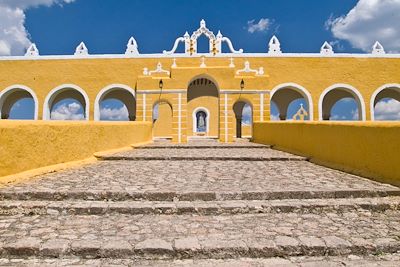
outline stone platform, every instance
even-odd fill
[[[186,145],[172,145],[167,142],[160,142],[131,151],[103,157],[98,163],[61,172],[40,176],[28,182],[0,188],[0,266],[70,266],[76,265],[99,266],[275,266],[400,266],[400,188],[312,164],[304,158],[274,150],[268,147],[241,141],[230,146],[210,141],[193,141]]]

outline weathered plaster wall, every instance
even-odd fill
[[[276,148],[302,155],[310,158],[313,162],[367,177],[383,182],[400,185],[400,167],[398,154],[400,150],[400,123],[365,122],[265,122],[263,123],[254,123],[253,136],[255,142],[272,145]]]
[[[114,149],[145,142],[151,141],[152,137],[152,127],[151,123],[138,122],[56,122],[34,121],[0,121],[0,177],[50,165],[79,160],[91,157],[96,152]]]

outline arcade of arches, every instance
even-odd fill
[[[333,120],[335,107],[340,101],[347,100],[352,101],[355,111],[354,118],[361,121],[372,120],[382,120],[382,116],[375,112],[389,101],[400,101],[400,82],[397,75],[400,64],[388,64],[386,69],[373,80],[364,77],[372,77],[368,71],[364,74],[355,71],[362,65],[363,69],[374,68],[374,61],[384,62],[388,59],[367,59],[363,61],[354,61],[354,74],[350,77],[347,70],[342,70],[352,59],[342,60],[337,58],[333,68],[336,77],[321,71],[331,64],[325,58],[253,58],[249,60],[242,58],[231,59],[219,57],[212,58],[196,57],[173,59],[167,57],[154,59],[131,59],[127,60],[111,59],[85,59],[75,60],[65,67],[60,60],[37,60],[38,66],[31,75],[41,77],[47,73],[51,81],[38,79],[32,82],[24,76],[20,68],[7,68],[16,63],[12,61],[0,61],[0,69],[5,75],[0,84],[0,115],[2,120],[13,119],[57,120],[61,119],[107,120],[107,101],[117,101],[124,112],[122,116],[111,116],[111,120],[147,121],[153,122],[153,133],[155,138],[169,138],[176,142],[185,142],[191,138],[215,138],[228,143],[239,137],[252,137],[252,121],[285,120],[301,119],[308,120]],[[55,116],[58,107],[64,105],[64,109],[69,108],[67,103],[72,103],[78,113],[71,117]],[[316,77],[306,66],[319,61],[320,74],[317,82],[312,79]],[[70,78],[67,84],[57,83],[62,80],[63,74],[52,71],[64,67],[64,73]],[[76,72],[75,69],[90,63],[94,66],[84,73]],[[17,112],[20,107],[25,105],[24,116]],[[155,66],[155,71],[148,71],[147,66]],[[277,110],[277,115],[271,114],[272,107]],[[283,59],[292,63],[282,65]],[[88,81],[86,75],[97,79]],[[7,72],[7,69],[15,69],[15,73]],[[19,64],[28,64],[28,61],[20,61]],[[266,70],[261,71],[257,67],[262,67]],[[108,66],[111,61],[113,67]]]

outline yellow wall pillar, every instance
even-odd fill
[[[186,93],[178,93],[174,96],[173,107],[173,111],[172,128],[173,126],[172,135],[172,141],[175,143],[187,143],[187,97]]]
[[[226,93],[222,93],[220,96],[220,104],[219,102],[220,109],[219,114],[220,112],[219,131],[219,138],[220,142],[224,142],[226,143],[233,142],[235,139],[236,130],[235,117],[233,109],[233,97]]]

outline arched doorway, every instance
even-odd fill
[[[115,84],[106,87],[100,91],[96,98],[95,103],[94,120],[120,121],[132,121],[136,120],[136,104],[135,91],[131,88],[125,85],[119,84]]]
[[[233,108],[234,114],[235,112],[236,124],[236,137],[239,138],[251,138],[252,136],[252,126],[253,118],[252,114],[253,112],[252,105],[248,102],[243,100],[239,100],[234,104]]]
[[[322,94],[319,101],[319,120],[344,120],[348,121],[355,120],[365,120],[365,104],[363,99],[361,95],[358,90],[353,87],[349,85],[341,84],[336,84],[326,89]]]
[[[16,85],[7,88],[0,93],[0,118],[3,119],[28,120],[36,120],[38,116],[38,101],[36,96],[34,92],[29,88],[25,86],[20,85]]]
[[[377,89],[374,93],[371,98],[371,120],[382,121],[400,121],[400,84],[387,84]]]
[[[164,100],[160,100],[154,104],[153,109],[152,117],[153,119],[153,137],[155,138],[172,139],[173,130],[172,127],[172,119],[173,113],[172,106],[168,101]]]
[[[52,90],[47,96],[45,100],[43,114],[43,120],[89,120],[89,99],[85,91],[79,87],[75,85],[70,85],[62,85]]]
[[[214,138],[219,138],[219,92],[216,84],[211,77],[203,75],[194,78],[189,84],[187,94],[187,107],[188,137],[199,136]]]
[[[298,110],[302,107],[305,109],[308,114],[305,119],[309,120],[313,120],[313,105],[311,95],[305,88],[299,85],[292,83],[288,83],[286,84],[282,84],[274,88],[271,92],[271,120],[279,119],[280,120],[291,120]]]

